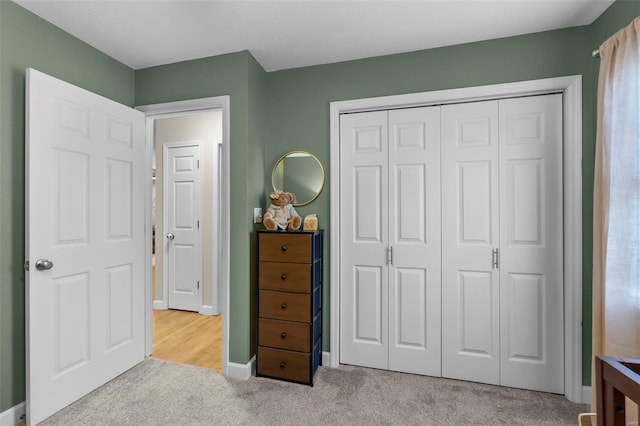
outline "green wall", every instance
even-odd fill
[[[265,202],[263,189],[264,185],[262,180],[265,174],[265,161],[264,157],[267,143],[265,136],[267,99],[266,84],[267,74],[255,59],[250,54],[248,58],[249,72],[248,78],[249,86],[249,120],[251,124],[249,131],[249,144],[248,151],[249,173],[246,178],[248,185],[247,189],[248,205],[248,214],[253,218],[253,207],[264,207]],[[257,326],[256,322],[257,314],[257,285],[258,281],[257,248],[257,235],[252,231],[250,238],[251,243],[250,254],[250,293],[248,299],[232,300],[234,309],[239,306],[246,305],[246,301],[250,299],[249,324],[250,329],[249,340],[250,350],[246,358],[242,362],[246,363],[257,350]],[[246,268],[246,263],[239,262],[238,268]],[[262,229],[262,225],[254,225],[252,229]],[[233,333],[237,331],[234,326]]]
[[[24,304],[25,284],[23,267],[25,255],[24,184],[25,69],[31,67],[124,104],[133,105],[134,93],[134,71],[11,2],[0,1],[0,184],[0,291],[0,413],[25,400],[25,315]]]
[[[264,168],[263,112],[265,108],[264,80],[266,73],[250,54],[247,51],[188,61],[135,71],[135,104],[139,105],[224,95],[230,95],[231,122],[230,129],[231,192],[230,199],[231,230],[230,277],[229,292],[230,314],[229,361],[245,365],[255,351],[255,323],[256,301],[255,290],[257,283],[255,244],[252,220],[254,207],[262,205],[262,183]]]

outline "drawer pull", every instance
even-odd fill
[[[280,363],[280,367],[281,369],[285,368],[286,364],[287,363],[283,361],[281,362]]]
[[[281,247],[281,251],[284,252],[287,250],[287,246],[283,244]]]
[[[285,310],[287,308],[287,304],[286,303],[282,303],[281,308],[283,310]]]
[[[286,332],[282,332],[281,334],[281,338],[284,338],[282,339],[286,338],[287,334]]]
[[[286,278],[286,273],[285,275],[284,273],[280,276],[281,280],[285,280]]]

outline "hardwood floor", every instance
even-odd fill
[[[221,337],[222,319],[220,315],[216,316],[207,316],[196,313],[176,310],[153,310],[153,348],[152,357],[163,360],[203,367],[221,373]]]

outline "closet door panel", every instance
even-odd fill
[[[501,385],[558,393],[564,393],[563,308],[563,272],[562,117],[562,94],[500,100],[500,180],[501,206],[500,243],[501,255],[500,263],[501,359]]]
[[[500,381],[499,276],[493,265],[493,251],[499,245],[498,152],[498,101],[482,102],[443,106],[442,113],[442,270],[442,375],[446,377],[496,384]]]
[[[389,285],[389,369],[404,372],[441,376],[441,358],[440,227],[440,107],[426,107],[389,111],[389,242],[391,250]]]
[[[340,248],[341,252],[340,315],[341,320],[340,347],[340,362],[382,369],[388,369],[388,280],[389,268],[387,259],[388,237],[388,124],[387,111],[341,115],[340,154],[340,173],[341,177],[340,198],[343,229]]]

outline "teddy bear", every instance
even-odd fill
[[[279,190],[271,193],[269,196],[271,204],[263,217],[263,222],[266,228],[270,230],[284,229],[295,230],[300,228],[302,221],[301,217],[297,213],[291,203],[295,200],[295,195],[292,193]]]

